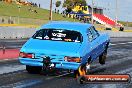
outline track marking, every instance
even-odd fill
[[[23,42],[21,43],[28,41],[28,39],[26,40],[6,40],[8,41],[3,40],[3,42],[1,39],[1,42],[7,43],[11,43],[14,42],[12,43],[17,42],[21,42],[19,43]]]
[[[69,72],[71,73],[67,73],[60,75],[48,78],[45,79],[50,80],[56,78],[62,77],[73,73],[74,72]]]
[[[25,66],[23,65],[13,65],[15,66],[10,65],[8,66],[2,66],[0,67],[1,71],[0,69],[0,74],[3,74],[13,72],[21,70],[24,70],[25,68]]]
[[[117,44],[113,43],[108,44],[111,46],[120,45],[131,44],[132,44],[132,42],[124,42],[126,43],[122,42],[123,43],[115,43]]]
[[[126,43],[132,44],[132,42],[128,42]]]
[[[10,61],[14,60],[18,60],[18,58],[14,58],[12,59],[3,59],[1,60],[0,58],[0,62]]]
[[[31,80],[26,80],[18,82],[11,84],[6,85],[4,86],[0,86],[0,88],[26,88],[33,85],[37,84],[42,82],[42,80],[38,79],[35,79]]]
[[[108,45],[113,46],[118,44],[113,44],[111,43]]]
[[[121,45],[123,45],[128,43],[117,43]]]

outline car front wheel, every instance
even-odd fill
[[[26,65],[26,71],[27,69],[28,73],[35,74],[40,73],[42,69],[42,67],[36,66],[32,66]]]

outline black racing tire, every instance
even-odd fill
[[[99,57],[99,63],[102,65],[104,65],[106,60],[107,54],[107,48]]]
[[[80,75],[78,70],[74,70],[74,77],[77,78],[80,76]]]
[[[32,66],[26,65],[26,69],[28,73],[33,74],[38,74],[42,71],[42,67],[36,66]]]
[[[80,72],[78,68],[78,70],[74,70],[74,77],[77,78],[81,76],[86,75],[86,68],[87,67],[83,66],[78,67],[80,68]]]
[[[80,84],[84,84],[85,81],[86,83],[86,80],[84,76],[79,76],[77,79],[77,83]]]

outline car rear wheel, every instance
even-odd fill
[[[83,76],[87,74],[88,72],[87,67],[86,69],[86,64],[85,66],[81,66],[78,68],[79,69],[74,71],[75,78],[78,78],[79,76]]]
[[[78,77],[77,82],[79,84],[83,84],[86,80],[87,79],[83,76],[79,76],[81,77]]]
[[[43,67],[36,66],[32,66],[26,65],[26,69],[28,72],[29,73],[33,74],[37,74],[41,72],[42,68]]]

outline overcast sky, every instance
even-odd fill
[[[118,2],[118,13],[117,11],[118,15],[118,20],[125,21],[131,21],[132,23],[132,0],[117,0]],[[94,5],[100,7],[104,8],[104,14],[107,15],[113,19],[115,19],[115,15],[116,9],[115,11],[116,5],[116,0],[93,0],[94,1]],[[35,3],[40,3],[42,8],[49,9],[50,1],[51,0],[29,0],[27,1],[37,2]],[[92,0],[87,0],[86,0],[88,5],[91,5]],[[55,2],[58,0],[53,0],[53,11],[55,7]],[[62,10],[62,7],[59,7],[61,8],[59,8],[57,9]],[[59,0],[63,2],[65,0]]]

